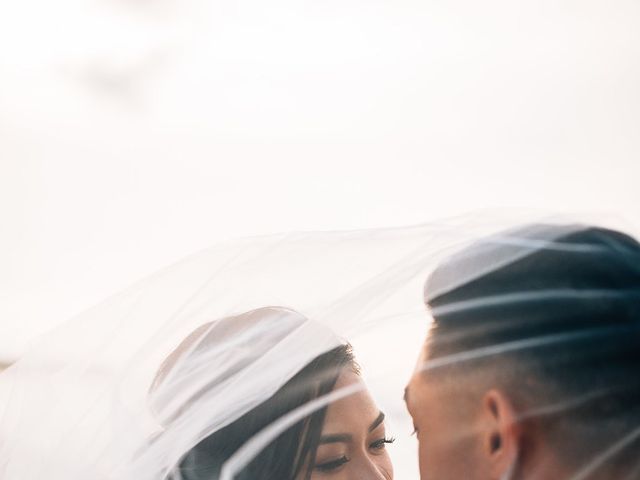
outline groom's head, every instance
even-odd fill
[[[638,468],[640,441],[640,244],[630,237],[615,231],[592,227],[535,225],[478,242],[439,266],[426,282],[425,299],[434,319],[414,375],[406,391],[407,403],[415,424],[420,445],[420,465],[422,478],[444,479],[569,478],[581,471],[579,478],[621,478]]]

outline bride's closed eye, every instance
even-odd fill
[[[315,469],[322,472],[330,472],[336,470],[345,464],[349,462],[349,457],[343,456],[336,459],[322,462],[315,465]]]
[[[388,438],[386,436],[382,438],[375,441],[370,444],[370,448],[377,450],[381,450],[385,448],[386,444],[390,444],[394,442],[396,438],[392,437]]]
[[[392,478],[392,468],[386,446],[395,440],[386,432],[384,421],[385,415],[374,407],[371,400],[366,398],[350,398],[341,404],[342,409],[329,409],[325,423],[325,429],[320,436],[318,448],[313,457],[312,472],[311,479],[316,480],[334,478],[370,478],[374,471],[388,479]]]

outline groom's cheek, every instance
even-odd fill
[[[447,460],[448,453],[445,449],[439,448],[437,444],[430,445],[430,441],[425,438],[419,439],[419,467],[421,480],[447,480],[455,478],[449,474],[456,469],[451,464],[447,465]],[[432,441],[434,439],[430,437]]]
[[[449,475],[450,467],[448,468],[444,460],[446,457],[446,452],[438,449],[436,445],[430,445],[430,441],[424,438],[418,440],[419,442],[419,460],[420,480],[448,480],[454,478]]]
[[[419,457],[418,459],[419,461],[420,480],[425,480],[428,478],[427,473],[427,457],[426,446],[423,442],[418,439],[419,445],[418,451]]]

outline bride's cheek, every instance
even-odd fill
[[[382,456],[380,463],[378,465],[379,470],[384,476],[386,480],[393,480],[393,465],[390,458],[389,454],[385,451]]]
[[[337,477],[342,473],[333,471],[323,472],[314,470],[311,474],[309,478],[309,480],[336,480],[341,477]],[[345,477],[343,478],[347,478],[349,477]]]

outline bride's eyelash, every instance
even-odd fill
[[[418,429],[414,427],[413,431],[412,431],[411,435],[414,436],[418,434]]]
[[[386,443],[387,444],[390,444],[396,441],[394,437],[384,437],[384,438],[377,440],[370,444],[370,448],[375,448],[379,449],[384,447]]]
[[[325,472],[329,471],[334,470],[347,463],[350,459],[345,456],[343,456],[335,460],[330,461],[315,465],[315,468],[320,471]]]

